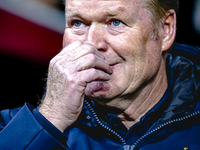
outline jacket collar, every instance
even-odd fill
[[[189,114],[193,112],[196,104],[200,97],[200,68],[199,64],[200,56],[200,50],[194,47],[189,46],[181,44],[175,43],[173,48],[169,54],[168,55],[167,60],[168,70],[170,73],[170,83],[168,89],[170,91],[171,91],[166,99],[169,103],[168,107],[165,110],[163,115],[160,119],[160,122],[164,122],[171,119],[180,117]]]

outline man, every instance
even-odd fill
[[[51,60],[49,67],[46,95],[40,107],[35,109],[27,103],[24,107],[12,110],[5,110],[1,112],[2,120],[0,138],[0,146],[4,149],[68,149],[75,150],[82,149],[87,150],[91,149],[100,150],[104,149],[147,150],[160,149],[165,150],[172,149],[177,150],[187,149],[196,150],[200,148],[200,144],[199,140],[200,134],[200,96],[199,89],[200,83],[199,68],[199,51],[195,48],[175,43],[169,54],[168,51],[174,42],[176,31],[176,12],[178,8],[178,1],[168,0],[106,0],[66,0],[66,28],[63,41],[63,50]]]

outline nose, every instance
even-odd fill
[[[88,31],[88,33],[87,33],[85,41],[90,43],[95,46],[96,49],[100,51],[106,51],[107,49],[106,35],[105,26],[104,28],[103,24],[97,23],[92,23],[89,28]]]

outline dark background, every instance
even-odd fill
[[[191,1],[183,0],[179,0],[180,2],[180,7],[178,16],[177,25],[177,32],[176,41],[180,43],[184,43],[184,44],[200,46],[200,35],[196,32],[195,31],[193,27],[193,20],[192,22],[193,15],[193,11],[195,3],[195,0],[189,0]],[[198,14],[199,16],[199,20],[200,18],[200,14]]]
[[[1,79],[0,86],[1,87],[0,94],[0,109],[13,108],[23,106],[25,102],[27,102],[35,106],[37,106],[38,101],[42,99],[45,87],[48,68],[48,64],[51,58],[55,55],[61,50],[62,46],[62,33],[57,32],[35,23],[22,18],[6,10],[0,9],[0,81]],[[192,22],[192,14],[194,6],[194,1],[192,0],[188,1],[184,0],[180,0],[180,9],[178,19],[177,30],[177,34],[176,41],[184,44],[200,46],[200,35],[196,33],[193,27]],[[44,0],[40,2],[50,7],[53,7],[63,12],[64,13],[63,5],[60,0],[52,2],[52,1]],[[0,1],[1,6],[1,0]]]

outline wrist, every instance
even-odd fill
[[[54,111],[53,109],[46,108],[43,104],[39,109],[39,112],[52,124],[59,130],[62,132],[64,132],[64,131],[68,126],[67,119],[59,115],[58,111]]]

